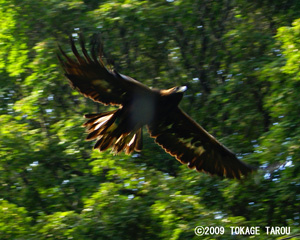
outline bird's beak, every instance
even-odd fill
[[[184,92],[188,89],[187,88],[186,86],[182,86],[178,88],[177,92]]]

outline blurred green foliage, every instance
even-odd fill
[[[35,1],[0,0],[0,235],[3,239],[200,239],[193,231],[196,226],[224,226],[226,231],[224,235],[202,236],[201,239],[237,239],[229,233],[230,226],[290,226],[292,235],[300,234],[300,70],[299,66],[300,58],[300,2],[295,0],[271,1],[220,0],[216,1],[168,0],[143,1],[137,0],[99,1],[95,0]],[[109,107],[100,106],[85,98],[70,88],[59,66],[56,55],[59,44],[70,51],[68,44],[68,35],[78,38],[80,32],[84,33],[87,41],[92,34],[100,31],[107,59],[122,73],[134,77],[145,84],[159,88],[167,88],[177,85],[188,85],[188,91],[180,106],[245,161],[260,167],[259,171],[247,179],[240,181],[221,179],[192,171],[183,166],[153,143],[151,139],[144,133],[144,151],[139,155],[112,155],[109,151],[101,153],[92,150],[92,143],[84,141],[83,114],[109,110]],[[255,239],[280,239],[280,235],[266,235],[263,230],[260,235],[255,235]],[[239,239],[249,238],[241,235]]]

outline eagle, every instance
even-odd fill
[[[189,116],[178,106],[187,88],[186,86],[176,86],[169,89],[159,89],[151,88],[132,78],[122,74],[106,66],[103,57],[103,49],[100,41],[92,41],[90,55],[86,49],[84,40],[80,36],[79,43],[75,45],[75,40],[70,38],[72,52],[74,56],[70,57],[60,46],[58,57],[65,74],[72,88],[96,102],[106,105],[115,105],[120,107],[115,110],[102,113],[84,115],[88,119],[84,124],[88,133],[86,140],[95,140],[94,149],[104,151],[111,147],[113,152],[118,153],[123,151],[127,154],[142,151],[142,130],[145,125],[150,135],[164,150],[183,164],[187,164],[188,168],[218,176],[238,179],[251,173],[255,168],[239,160],[234,153],[224,146]],[[80,44],[81,52],[80,54],[76,45]]]

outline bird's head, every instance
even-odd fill
[[[178,87],[174,87],[169,89],[161,90],[160,91],[161,96],[165,99],[166,99],[166,101],[170,103],[170,102],[174,103],[171,105],[177,106],[181,100],[185,91],[187,90],[187,87],[185,86],[180,86]]]
[[[165,89],[160,91],[161,93],[161,95],[171,95],[180,93],[183,94],[187,89],[187,87],[185,86],[175,86],[177,87],[173,87],[169,89]]]
[[[187,86],[178,86],[180,87],[175,87],[175,91],[178,93],[181,93],[179,92],[183,93],[187,90]]]

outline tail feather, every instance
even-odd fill
[[[131,147],[135,145],[133,143],[132,145],[132,140],[134,140],[136,136],[135,132],[132,132],[126,135],[121,135],[117,140],[115,143],[113,150],[116,152],[120,152],[124,150],[125,148],[125,152],[128,153],[132,152],[135,149]]]
[[[117,111],[117,110],[109,112],[98,114],[90,114],[87,116],[92,118],[86,122],[83,126],[87,127],[87,131],[89,132],[88,136],[86,138],[88,141],[96,139],[100,137],[103,131],[104,132],[105,131],[114,124],[114,121],[116,117],[115,114]]]
[[[101,122],[108,118],[109,115],[113,115],[117,110],[112,110],[114,111],[104,112],[106,113],[92,114],[87,114],[83,117],[90,119],[91,120],[89,120],[82,125],[85,127],[90,127],[94,125],[96,125]]]
[[[114,152],[118,153],[124,150],[127,155],[134,151],[140,151],[142,148],[142,132],[141,128],[131,131],[126,128],[124,123],[120,115],[121,113],[120,109],[104,113],[96,114],[88,114],[84,116],[89,119],[84,125],[89,133],[85,140],[97,140],[96,144],[94,145],[94,149],[99,149],[101,152],[111,147]]]
[[[135,147],[135,151],[141,151],[143,147],[142,134],[142,128],[140,128],[137,132],[136,138],[134,146]]]
[[[109,135],[105,135],[100,139],[98,140],[99,144],[98,142],[99,147],[97,148],[101,151],[104,151],[108,149],[113,143],[115,139],[115,137],[110,137]]]
[[[101,135],[102,129],[101,129],[99,130],[98,130],[90,132],[86,138],[87,141],[91,141],[96,139]]]

